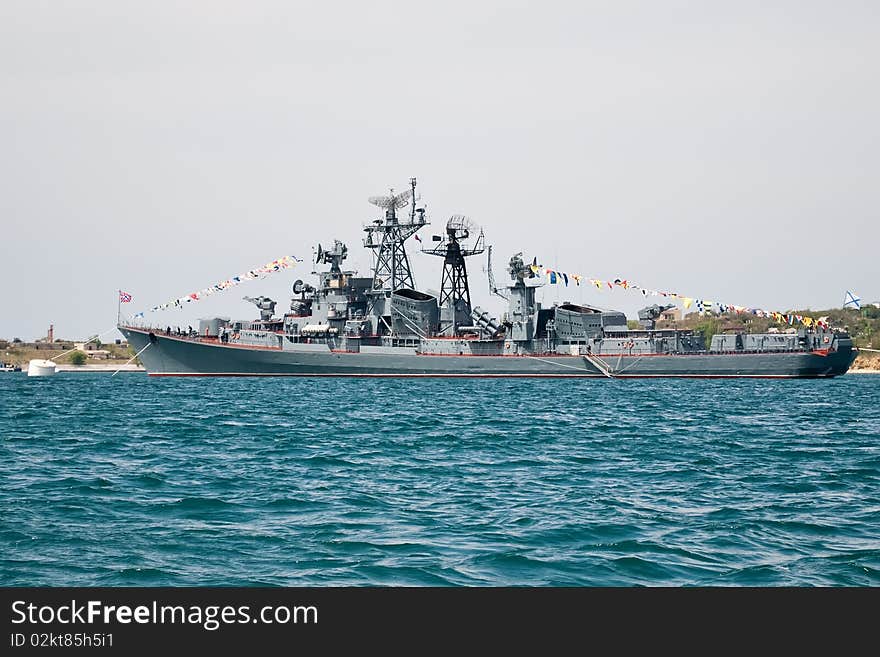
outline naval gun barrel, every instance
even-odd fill
[[[638,311],[639,324],[645,329],[652,330],[656,327],[656,320],[660,317],[662,313],[674,307],[673,304],[664,305],[662,306],[656,304],[646,307]]]
[[[276,304],[275,301],[268,297],[262,296],[254,298],[255,297],[244,296],[243,299],[252,303],[260,309],[261,321],[269,321],[273,317]]]

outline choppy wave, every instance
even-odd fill
[[[880,585],[880,376],[849,376],[829,381],[646,381],[278,379],[151,379],[134,373],[116,377],[64,374],[45,380],[11,373],[0,378],[0,579],[1,585],[786,585]]]

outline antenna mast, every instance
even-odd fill
[[[428,223],[425,218],[425,208],[415,208],[416,178],[410,178],[410,190],[395,195],[392,188],[388,196],[375,196],[368,199],[370,203],[386,210],[384,220],[378,218],[364,228],[367,234],[364,240],[364,246],[374,250],[375,261],[372,285],[369,291],[371,313],[382,317],[390,317],[390,306],[386,302],[391,293],[402,288],[416,289],[410,264],[405,247],[405,241]],[[408,221],[399,221],[396,210],[407,206],[411,201],[413,205]],[[390,322],[385,321],[386,326],[390,326]]]
[[[404,242],[428,222],[424,219],[424,209],[413,209],[409,221],[401,223],[398,219],[396,210],[405,207],[413,196],[416,182],[414,177],[411,181],[412,188],[395,196],[393,188],[388,196],[375,196],[367,199],[373,204],[386,210],[384,221],[376,220],[364,229],[367,234],[363,246],[376,250],[376,254],[372,290],[394,291],[404,287],[415,288],[414,281]]]
[[[462,215],[454,215],[447,221],[445,237],[434,237],[439,244],[432,249],[422,250],[427,254],[444,257],[444,262],[439,303],[441,310],[441,333],[449,329],[455,334],[459,326],[472,324],[470,316],[472,311],[465,257],[481,254],[485,250],[483,233],[481,229],[470,247],[465,241],[472,239],[478,228],[470,219]]]

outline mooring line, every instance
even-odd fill
[[[114,376],[120,372],[122,368],[130,364],[134,360],[142,353],[153,343],[147,341],[147,344],[130,359],[112,374],[111,376]]]
[[[533,356],[526,356],[526,358],[532,359],[552,365],[578,370],[576,371],[589,373],[588,370],[583,369],[585,368],[576,367],[562,363],[555,362],[543,359]]]

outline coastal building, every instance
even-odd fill
[[[28,349],[52,351],[61,351],[73,348],[73,343],[65,341],[56,341],[51,343],[44,340],[39,340],[32,343],[23,343],[16,345]]]
[[[80,341],[78,342],[74,342],[74,348],[81,351],[90,352],[100,351],[100,345],[94,342]]]

